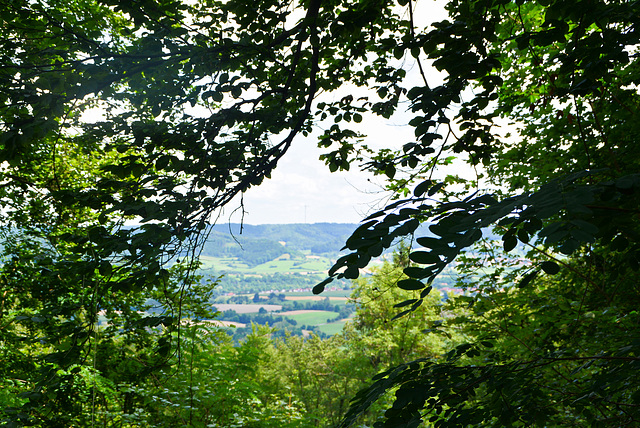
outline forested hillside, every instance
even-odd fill
[[[259,292],[310,289],[321,280],[333,262],[339,257],[340,251],[349,234],[357,226],[352,224],[292,224],[255,226],[234,224],[212,226],[199,257],[201,264],[198,271],[201,275],[213,278],[219,278],[215,292],[217,295],[231,293],[252,293]],[[350,287],[348,281],[342,281],[340,288]]]
[[[640,75],[640,8],[637,0],[138,0],[0,0],[0,424],[10,427],[419,427],[640,427]],[[241,226],[227,235],[222,224],[225,213],[244,215],[247,192],[259,192],[297,145],[312,142],[330,173],[363,175],[379,187],[382,204],[345,236],[346,225],[295,226]],[[278,290],[241,295],[217,278],[222,272],[240,288],[272,277],[315,283],[309,305],[276,313],[278,304],[296,297]],[[216,318],[215,305],[253,305],[254,319],[271,325],[235,325],[247,333],[233,337],[228,323]],[[445,277],[455,283],[456,294],[439,291]],[[247,229],[245,251],[232,241],[245,239],[238,229]],[[245,303],[217,302],[218,297],[245,299]]]
[[[285,254],[300,258],[304,254],[331,258],[336,259],[347,238],[357,225],[351,224],[340,224],[321,223],[317,224],[256,225],[248,225],[232,224],[212,226],[208,233],[208,237],[202,248],[201,255],[220,258],[233,257],[246,264],[252,268],[263,263],[274,260]]]
[[[343,254],[342,250],[350,232],[357,228],[356,224],[341,224],[319,223],[317,224],[291,224],[254,226],[234,224],[213,226],[204,245],[199,258],[201,264],[197,272],[205,276],[219,279],[214,294],[268,292],[305,289],[309,290],[324,279],[330,267]],[[451,269],[447,269],[433,285],[440,289],[450,289],[456,286],[457,274]],[[339,280],[331,285],[336,289],[350,289],[350,280]],[[382,254],[373,264],[379,263],[385,258],[391,258],[391,248]],[[420,232],[433,236],[426,224],[419,228]],[[488,237],[494,237],[489,230],[484,230]]]
[[[247,242],[259,239],[282,243],[281,245],[293,251],[302,251],[307,250],[316,255],[327,255],[336,256],[344,244],[346,240],[357,226],[356,224],[324,223],[315,223],[313,224],[277,224],[259,225],[221,224],[212,226],[212,232],[204,248],[206,255],[215,255],[216,249],[219,243],[237,242],[232,239],[234,238],[242,245]]]

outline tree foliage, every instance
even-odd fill
[[[398,287],[423,291],[407,312],[415,310],[430,291],[433,279],[457,258],[470,279],[462,284],[471,294],[452,299],[451,305],[472,308],[467,316],[448,321],[449,326],[460,326],[472,340],[449,351],[446,363],[425,359],[408,362],[378,376],[376,382],[358,395],[346,419],[346,426],[384,392],[397,388],[396,399],[380,426],[416,426],[427,419],[435,426],[624,426],[638,423],[638,325],[636,277],[640,255],[638,243],[638,125],[632,118],[638,114],[638,18],[636,2],[549,2],[449,2],[450,18],[413,39],[436,67],[448,73],[442,87],[417,86],[407,92],[416,116],[413,122],[422,146],[431,147],[436,135],[428,132],[440,123],[457,125],[455,141],[445,147],[468,154],[470,163],[483,165],[485,171],[478,181],[499,186],[493,193],[481,188],[468,195],[443,194],[442,183],[431,180],[419,181],[412,195],[369,217],[346,243],[352,253],[342,257],[330,272],[333,277],[358,277],[358,271],[395,237],[414,232],[420,221],[429,220],[431,235],[415,239],[420,248],[408,255],[418,266],[404,269],[411,279],[398,282]],[[520,244],[530,249],[527,262],[508,263],[504,256]],[[489,243],[482,237],[489,226],[502,233],[502,242]],[[409,162],[409,153],[399,153],[388,162]],[[480,256],[464,257],[466,249],[475,245]],[[507,123],[513,135],[506,135],[498,126]]]
[[[204,239],[207,222],[232,199],[268,176],[297,134],[310,132],[316,94],[336,89],[347,78],[354,78],[357,66],[383,33],[393,31],[394,19],[388,3],[353,11],[347,2],[321,8],[318,0],[292,7],[288,2],[192,2],[164,1],[137,3],[80,0],[45,2],[3,1],[0,10],[1,138],[0,142],[2,223],[10,237],[4,248],[2,317],[5,360],[34,365],[18,391],[24,392],[22,404],[10,410],[11,418],[26,423],[72,424],[55,419],[69,413],[67,402],[73,395],[58,374],[77,363],[85,363],[96,348],[98,314],[106,314],[112,335],[131,334],[133,358],[141,363],[138,372],[143,377],[167,361],[176,347],[171,334],[182,316],[182,298],[193,282],[194,260]],[[146,318],[138,313],[149,294],[166,304],[164,316]],[[360,85],[378,72],[388,54],[381,52],[378,64],[358,71]],[[180,277],[173,279],[167,267],[179,259],[188,259]],[[24,342],[44,344],[29,355],[15,354]],[[148,328],[166,326],[167,337],[145,334]],[[352,115],[356,107],[346,98],[339,108]],[[93,107],[102,113],[97,120],[87,116]],[[3,369],[13,373],[17,366],[10,364]],[[133,221],[140,227],[126,226]]]
[[[356,398],[344,424],[354,421],[378,397],[395,388],[397,397],[382,426],[415,426],[425,419],[445,426],[520,425],[632,425],[638,423],[638,291],[634,280],[640,263],[639,227],[638,62],[638,6],[636,1],[498,0],[448,1],[449,19],[422,28],[412,0],[311,0],[307,2],[177,1],[118,2],[105,0],[31,1],[5,0],[0,5],[0,198],[4,243],[0,282],[0,321],[3,383],[22,395],[11,399],[5,418],[17,424],[73,426],[81,401],[74,400],[87,363],[100,370],[135,382],[162,368],[177,348],[180,318],[204,313],[194,272],[208,225],[225,206],[270,175],[297,136],[310,134],[314,125],[323,126],[318,142],[330,171],[356,166],[387,177],[397,200],[367,218],[345,243],[348,250],[314,291],[319,292],[334,278],[355,279],[370,260],[428,220],[432,235],[418,237],[398,287],[418,295],[399,304],[399,314],[415,312],[428,299],[433,280],[452,262],[461,260],[469,294],[450,301],[468,306],[468,314],[446,322],[466,329],[471,341],[449,351],[446,364],[426,358],[392,368]],[[363,145],[358,125],[368,113],[386,119],[407,102],[416,139],[375,152]],[[521,244],[530,248],[529,263],[510,265],[494,251],[480,251],[481,260],[464,254],[469,247],[482,246],[489,226],[501,233],[504,254]],[[465,181],[452,174],[438,182],[433,170],[450,165],[452,153],[480,169],[476,180]],[[164,304],[162,316],[141,315],[148,296]],[[444,73],[443,82],[430,85],[427,64]],[[367,93],[362,97],[333,91],[357,88]],[[415,63],[417,79],[407,74],[407,62]],[[98,108],[102,117],[90,119],[91,108]]]

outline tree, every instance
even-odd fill
[[[310,132],[317,93],[335,90],[345,78],[362,85],[384,65],[389,54],[381,51],[379,62],[363,71],[360,66],[368,50],[396,25],[388,3],[352,11],[347,4],[321,8],[317,0],[290,8],[288,2],[202,2],[155,1],[142,4],[105,1],[9,1],[0,3],[0,98],[3,106],[0,112],[0,190],[2,224],[8,237],[2,269],[2,302],[3,372],[22,399],[11,401],[6,418],[23,423],[70,425],[82,402],[73,402],[74,391],[66,387],[77,374],[68,369],[89,362],[105,337],[126,335],[131,346],[120,348],[141,363],[136,374],[144,377],[163,366],[178,349],[172,334],[182,318],[182,297],[194,282],[195,259],[206,236],[206,224],[222,207],[267,177],[298,134]],[[164,311],[160,317],[139,314],[148,295],[163,296]],[[336,108],[359,122],[359,106],[346,96]],[[179,277],[172,279],[167,266],[187,259]],[[98,333],[98,315],[106,315],[109,334]],[[335,154],[330,161],[332,168],[349,164]],[[93,121],[85,115],[95,106],[103,116]],[[165,335],[148,334],[149,329],[163,326]]]
[[[364,387],[375,374],[416,356],[439,356],[451,340],[442,336],[424,334],[425,326],[439,323],[441,301],[437,292],[430,296],[423,306],[411,316],[396,322],[391,321],[396,311],[395,305],[400,298],[413,297],[411,292],[398,289],[395,285],[403,275],[401,266],[386,261],[381,267],[373,269],[371,277],[356,280],[351,297],[356,305],[356,313],[340,333],[323,339],[313,334],[306,338],[288,335],[274,343],[271,358],[262,361],[263,383],[275,391],[286,391],[303,406],[302,426],[338,426],[346,411],[349,401],[358,390]],[[369,426],[381,416],[385,406],[392,402],[387,400],[370,409],[364,417],[360,417],[357,423]]]
[[[179,426],[202,427],[214,426],[281,427],[300,427],[302,418],[300,404],[282,391],[273,389],[262,379],[261,366],[269,363],[272,344],[270,339],[271,329],[254,325],[251,333],[238,346],[234,346],[230,337],[223,331],[205,323],[191,324],[181,339],[185,348],[184,357],[188,370],[167,370],[143,387],[136,388],[144,398],[130,418],[140,426]]]
[[[375,371],[382,371],[413,359],[424,357],[438,358],[445,350],[447,346],[451,346],[457,340],[428,334],[426,330],[441,323],[444,315],[441,311],[442,303],[442,295],[437,291],[430,293],[421,306],[405,317],[395,318],[402,308],[415,302],[420,292],[400,289],[396,286],[398,282],[407,279],[403,272],[403,265],[398,263],[404,258],[401,253],[395,253],[396,260],[393,264],[387,261],[372,270],[372,275],[368,278],[360,278],[354,281],[352,296],[356,303],[356,312],[350,325],[345,327],[345,334],[352,342],[351,346],[356,347],[356,354],[366,355]]]
[[[360,269],[400,237],[413,234],[426,220],[433,235],[416,238],[422,249],[412,251],[399,288],[419,293],[402,314],[416,310],[429,295],[433,279],[467,248],[481,243],[487,227],[497,226],[506,253],[520,242],[533,248],[532,265],[506,270],[494,256],[494,270],[481,280],[465,304],[532,321],[519,337],[511,328],[478,322],[469,330],[478,340],[451,350],[448,363],[420,360],[389,371],[355,401],[347,423],[390,388],[399,388],[387,424],[417,424],[427,413],[435,424],[464,425],[572,423],[629,425],[638,421],[637,356],[637,292],[633,278],[639,264],[638,223],[638,27],[637,3],[631,1],[503,0],[449,1],[450,19],[422,29],[411,0],[263,2],[158,0],[132,3],[92,0],[26,2],[7,0],[0,5],[0,140],[2,223],[7,238],[0,282],[3,355],[2,373],[31,373],[24,385],[11,375],[6,382],[25,395],[12,401],[7,418],[24,423],[72,425],[76,364],[86,364],[99,346],[98,314],[107,315],[109,340],[126,340],[143,377],[170,361],[181,317],[182,297],[193,283],[197,256],[210,222],[220,209],[268,176],[298,135],[310,133],[314,123],[324,127],[318,142],[328,152],[322,156],[332,171],[360,163],[374,174],[385,175],[397,199],[367,219],[346,243],[351,253],[341,258],[317,293],[333,278],[357,279]],[[356,126],[367,112],[388,119],[406,100],[410,107],[417,140],[373,153],[363,144]],[[435,181],[434,168],[449,165],[451,152],[482,168],[476,180],[465,181],[453,175]],[[545,346],[511,354],[506,336],[522,340],[535,324],[554,330]],[[138,314],[148,293],[165,299],[161,317]],[[556,292],[568,311],[542,311],[544,291]],[[367,97],[330,96],[336,89],[355,86],[371,90]],[[429,86],[425,59],[446,75],[441,85]],[[561,365],[568,375],[549,395],[546,382]],[[415,61],[419,82],[408,77],[402,61]],[[93,106],[103,109],[103,118],[92,121],[84,114]],[[535,405],[525,408],[517,390],[523,387]],[[537,307],[517,310],[529,292]],[[576,340],[561,335],[563,326],[576,329]],[[179,259],[184,264],[173,277],[167,268]],[[150,334],[149,329],[162,326],[164,334]],[[593,336],[607,340],[585,346]],[[498,126],[510,125],[511,137]]]
[[[343,257],[330,271],[331,276],[351,278],[396,237],[414,232],[421,220],[431,220],[430,235],[416,238],[421,247],[408,257],[421,266],[404,269],[410,279],[398,282],[399,288],[422,291],[407,313],[418,308],[431,289],[430,283],[456,257],[471,281],[461,283],[471,294],[452,299],[451,306],[472,308],[471,314],[449,321],[449,326],[460,325],[472,340],[449,351],[444,363],[425,358],[408,362],[378,376],[371,387],[359,393],[345,421],[346,426],[389,389],[397,389],[395,403],[380,426],[416,426],[427,419],[435,426],[621,426],[637,424],[640,393],[637,386],[638,343],[638,295],[634,280],[638,267],[638,126],[632,118],[638,114],[638,16],[634,2],[551,2],[453,1],[448,6],[452,18],[411,39],[448,76],[441,87],[416,86],[408,92],[420,147],[428,149],[438,136],[430,131],[438,124],[459,125],[454,142],[443,147],[469,154],[470,163],[483,165],[485,183],[500,186],[491,193],[479,187],[472,194],[444,194],[440,202],[432,199],[442,192],[442,182],[419,181],[412,194],[368,218],[346,243],[352,253]],[[391,165],[411,163],[411,150],[379,160]],[[485,237],[488,226],[502,234],[502,255]],[[529,249],[527,260],[508,260],[507,256],[519,243]],[[504,135],[497,126],[509,122],[515,136]],[[475,254],[464,256],[464,250],[475,245]],[[319,292],[330,279],[316,287]]]

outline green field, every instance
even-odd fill
[[[200,256],[201,266],[201,271],[213,271],[217,273],[229,272],[263,274],[306,272],[325,272],[330,268],[331,264],[330,259],[324,257],[304,258],[287,258],[281,257],[277,259],[252,267],[240,261],[236,258],[228,257],[223,258],[206,256]]]
[[[338,315],[336,312],[328,311],[313,311],[313,312],[294,314],[289,314],[283,311],[282,315],[288,318],[296,320],[299,325],[316,326],[317,330],[328,335],[333,335],[339,333],[347,322],[343,320],[337,322],[327,323],[328,319],[333,319]]]
[[[351,290],[327,290],[318,295],[318,296],[323,297],[350,297],[352,292]]]
[[[301,282],[300,278],[315,279],[319,282],[324,278],[325,272],[330,268],[331,259],[317,256],[309,257],[292,257],[287,254],[263,264],[251,267],[234,257],[222,257],[200,256],[202,264],[201,269],[202,274],[219,275],[225,273],[228,277],[237,281],[234,291],[239,290],[237,295],[243,295],[252,300],[255,292],[251,287],[253,278],[258,286],[262,286],[261,280],[275,274],[288,275],[297,273],[296,280],[289,284],[286,279],[279,278],[278,283],[274,285],[274,289],[311,288],[313,281],[309,283]],[[282,304],[284,312],[277,314],[296,321],[298,326],[316,326],[320,332],[330,335],[337,334],[342,328],[345,322],[327,324],[327,320],[336,318],[339,314],[333,311],[315,310],[308,312],[289,314],[286,309],[294,310],[294,303],[291,299],[284,302],[275,301],[270,303]],[[299,303],[307,304],[330,298],[331,307],[322,309],[331,309],[337,305],[342,306],[349,303],[346,298],[351,295],[351,290],[328,290],[319,295],[314,295],[310,291],[303,293],[284,292],[285,296],[295,297]],[[230,303],[227,296],[219,296],[216,303]],[[260,292],[261,299],[266,302],[269,292]],[[244,290],[250,290],[246,295]]]
[[[308,311],[310,312],[302,313],[290,314],[285,312],[278,314],[294,320],[300,325],[317,325],[326,323],[330,319],[334,318],[338,316],[338,312],[326,311]]]
[[[342,331],[343,328],[346,323],[347,322],[343,320],[337,322],[326,324],[322,324],[317,326],[317,330],[328,335],[333,335],[338,333]]]

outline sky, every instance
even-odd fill
[[[270,179],[266,179],[258,186],[251,187],[243,196],[244,218],[238,197],[220,213],[216,223],[275,224],[304,223],[358,223],[369,214],[382,208],[388,200],[389,193],[384,191],[384,179],[380,176],[376,177],[371,173],[360,171],[359,164],[353,164],[349,171],[330,172],[328,166],[318,157],[336,148],[317,148],[317,139],[324,129],[317,125],[315,131],[307,137],[298,134],[286,154],[281,158]],[[364,113],[362,123],[350,122],[350,128],[366,136],[363,143],[373,149],[387,148],[400,149],[402,145],[415,140],[414,128],[407,124],[413,116],[407,113],[408,104],[390,119]],[[338,99],[350,94],[356,98],[371,94],[365,89],[353,87],[349,89],[343,88],[325,96],[324,101]],[[279,142],[278,137],[271,137],[274,142]],[[330,121],[323,127],[328,127],[334,122]]]
[[[330,173],[328,168],[318,157],[329,149],[317,149],[315,136],[297,138],[279,163],[271,178],[246,192],[243,199],[245,213],[243,218],[240,210],[233,212],[239,205],[239,201],[226,208],[217,222],[241,222],[248,224],[317,223],[322,222],[345,223],[358,223],[369,214],[383,207],[389,196],[383,190],[383,179],[361,172],[353,165],[350,171]],[[400,108],[398,113],[388,120],[378,117],[365,117],[361,125],[362,132],[367,135],[363,143],[373,148],[399,148],[406,143],[415,141],[414,129],[406,124],[413,116],[406,112],[407,106]],[[447,18],[443,0],[424,0],[416,4],[415,15],[416,24],[422,25]],[[429,85],[438,84],[443,77],[433,68],[426,68]],[[417,79],[417,66],[408,63],[408,80]],[[344,97],[349,90],[336,94],[336,98]]]
[[[245,215],[244,222],[248,224],[316,223],[321,222],[344,223],[356,223],[383,205],[389,195],[383,191],[383,180],[368,173],[359,172],[357,165],[353,165],[350,171],[339,171],[331,173],[319,156],[329,150],[317,148],[315,138],[307,137],[295,141],[291,148],[281,160],[271,178],[266,180],[260,185],[249,190],[244,196]],[[394,147],[410,141],[413,137],[413,128],[392,122],[387,123],[380,118],[379,123],[372,124],[366,143],[372,145]],[[242,216],[238,210],[232,216],[230,212],[237,204],[221,216],[220,221],[240,222]]]
[[[319,133],[305,138],[300,134],[294,141],[290,149],[280,161],[270,179],[265,179],[261,185],[251,188],[243,195],[244,217],[241,210],[239,197],[227,205],[216,220],[218,224],[232,222],[256,225],[263,224],[313,223],[325,222],[336,223],[358,223],[368,215],[382,208],[388,200],[388,194],[383,191],[384,179],[359,171],[358,165],[352,165],[351,170],[331,173],[319,156],[330,150],[317,148],[317,137]],[[407,111],[408,105],[400,109],[391,119],[365,115],[359,129],[366,137],[363,143],[372,148],[399,148],[406,143],[415,141],[414,129],[407,124],[412,117]],[[422,0],[416,4],[414,13],[417,26],[423,26],[446,18],[443,0]],[[410,61],[403,65],[408,71],[407,86],[411,87],[411,81],[419,79],[416,65]],[[332,97],[339,99],[350,93],[356,98],[363,95],[362,89],[342,89],[333,93]],[[430,85],[439,84],[443,77],[435,70],[427,66],[426,73]],[[92,121],[101,116],[101,110],[87,112],[85,120]]]

